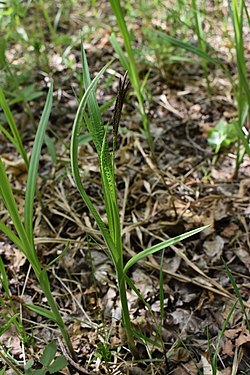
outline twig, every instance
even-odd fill
[[[82,374],[90,374],[88,375],[92,374],[86,370],[74,361],[68,353],[66,348],[65,347],[59,336],[57,339],[62,353],[65,358],[66,358],[70,365],[71,365]]]

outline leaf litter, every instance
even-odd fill
[[[207,231],[165,251],[162,271],[164,275],[164,319],[162,329],[163,349],[148,346],[148,352],[142,352],[141,364],[134,364],[125,348],[124,333],[120,324],[121,310],[115,282],[115,276],[107,257],[103,252],[105,248],[95,223],[82,203],[70,175],[70,165],[68,145],[76,103],[71,87],[71,77],[61,82],[61,71],[66,70],[59,56],[55,53],[52,60],[56,85],[63,95],[56,98],[60,111],[55,111],[50,125],[66,143],[56,142],[57,161],[54,165],[44,148],[41,162],[43,179],[39,178],[38,187],[43,205],[36,204],[35,221],[35,232],[39,256],[46,265],[62,252],[68,243],[69,249],[63,257],[50,268],[51,283],[62,313],[67,320],[71,337],[81,365],[88,371],[94,373],[130,374],[151,373],[197,374],[200,368],[204,375],[212,375],[211,360],[208,350],[208,335],[214,347],[223,323],[236,298],[223,266],[221,256],[227,261],[244,298],[245,305],[249,308],[249,218],[250,202],[249,198],[250,164],[247,156],[241,166],[237,180],[231,180],[235,160],[233,154],[221,153],[216,164],[212,164],[212,154],[206,140],[210,128],[224,116],[230,118],[235,110],[234,105],[227,100],[231,90],[219,76],[214,83],[217,94],[216,101],[212,103],[205,95],[206,89],[203,81],[196,71],[184,79],[181,70],[175,79],[182,82],[181,90],[174,81],[171,86],[157,70],[148,79],[153,99],[148,109],[160,173],[152,162],[147,144],[139,129],[139,118],[133,103],[134,98],[128,97],[122,117],[116,161],[116,170],[125,252],[127,259],[149,246],[202,224],[212,224]],[[136,329],[157,342],[157,332],[160,316],[159,287],[160,255],[153,255],[132,268],[130,276],[153,313],[153,317],[132,290],[128,291],[132,321]],[[7,268],[12,297],[22,297],[47,307],[46,301],[41,293],[33,274],[26,280],[27,265],[19,252],[0,234],[0,251]],[[239,358],[238,371],[248,370],[249,335],[238,306],[224,334],[220,349],[221,368],[216,374],[226,374],[232,367],[238,349],[242,349],[242,354]],[[97,159],[92,143],[82,144],[79,154],[84,184],[100,213],[104,215],[101,184],[97,166]],[[34,351],[41,352],[44,344],[57,336],[54,326],[23,307],[22,313],[24,325],[30,331],[28,323],[32,322],[32,329],[37,340]],[[88,53],[95,73],[113,55],[106,38],[97,37],[95,46],[89,44]],[[22,207],[25,184],[23,166],[17,157],[13,159],[12,153],[6,156],[8,173],[18,191],[18,206]],[[16,359],[23,360],[20,339],[11,340],[15,335],[15,331],[6,331],[2,343],[11,350]],[[107,365],[100,355],[99,342],[110,350],[111,355]],[[102,103],[115,94],[114,85],[107,92],[105,88],[99,98]],[[117,62],[111,67],[119,72],[121,68]],[[148,365],[147,358],[158,360]],[[1,213],[6,219],[6,213],[1,205]],[[96,59],[97,54],[103,57],[101,62]],[[80,52],[76,51],[76,61]]]

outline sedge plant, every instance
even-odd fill
[[[113,146],[110,152],[107,139],[108,126],[104,126],[95,94],[95,89],[101,76],[110,64],[105,65],[92,81],[91,80],[85,51],[82,46],[82,56],[83,78],[85,92],[81,99],[75,118],[72,131],[71,146],[71,161],[72,173],[77,187],[82,198],[95,220],[98,226],[107,248],[107,253],[112,262],[116,272],[118,289],[120,297],[122,312],[122,323],[126,333],[128,345],[132,354],[137,357],[137,350],[135,342],[135,337],[142,338],[133,330],[129,312],[127,296],[127,283],[131,285],[128,273],[129,269],[139,261],[152,254],[174,244],[199,232],[207,227],[202,227],[188,232],[176,237],[162,242],[142,251],[134,256],[125,263],[124,258],[120,219],[115,178],[115,160],[116,142],[123,101],[125,96],[127,86],[126,77],[120,82],[120,86],[117,98],[112,122],[113,130]],[[78,163],[78,153],[79,139],[83,123],[86,123],[87,129],[91,136],[98,156],[99,168],[101,178],[103,195],[106,212],[107,225],[99,214],[85,190],[81,179],[81,175]]]
[[[12,222],[15,230],[11,229],[4,223],[0,221],[0,229],[23,253],[29,262],[37,278],[43,292],[46,297],[51,310],[46,309],[42,307],[34,305],[26,305],[32,310],[54,321],[57,325],[73,358],[77,359],[67,330],[51,291],[47,270],[48,266],[43,267],[38,257],[34,243],[33,226],[33,212],[36,187],[36,180],[40,155],[46,129],[52,106],[53,90],[53,84],[51,83],[47,98],[40,121],[36,135],[29,164],[25,196],[24,213],[24,219],[23,221],[20,213],[9,181],[4,166],[3,162],[0,158],[0,194]]]

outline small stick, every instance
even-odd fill
[[[79,373],[86,374],[90,375],[91,373],[86,370],[75,362],[68,353],[60,337],[58,337],[58,342],[62,353],[65,358],[66,358],[70,365],[71,365],[77,370],[81,372]]]

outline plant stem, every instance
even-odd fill
[[[59,328],[69,351],[74,361],[77,362],[77,357],[73,348],[73,346],[70,337],[63,320],[60,313],[57,305],[50,289],[50,285],[47,272],[44,269],[40,275],[36,275],[40,283],[40,285],[47,299],[50,306],[55,317],[55,320]]]
[[[16,375],[24,375],[23,373],[19,371],[17,367],[9,360],[3,351],[0,351],[0,356],[7,365],[14,371]]]
[[[130,318],[129,313],[127,295],[126,286],[126,282],[125,280],[123,270],[121,273],[117,268],[117,272],[119,291],[121,301],[122,311],[122,319],[123,325],[125,329],[129,348],[132,354],[135,358],[138,358],[138,352],[136,347],[135,344],[133,332]]]

